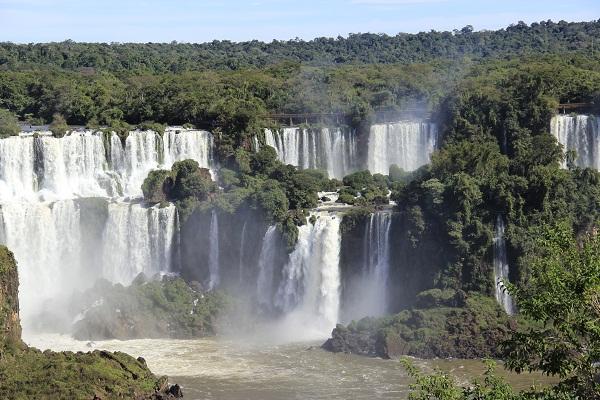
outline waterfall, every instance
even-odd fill
[[[362,238],[362,252],[356,255],[356,260],[345,260],[351,263],[352,267],[346,266],[346,271],[342,312],[342,319],[346,323],[369,316],[383,316],[388,310],[388,290],[390,270],[390,233],[392,222],[392,214],[388,212],[376,212],[370,214],[365,220]]]
[[[378,173],[388,175],[391,164],[395,164],[406,171],[412,171],[430,162],[431,153],[438,147],[439,138],[437,124],[426,122],[403,121],[389,124],[376,124],[371,127],[369,137],[367,167],[371,173]]]
[[[275,226],[270,226],[265,234],[263,239],[258,263],[259,269],[259,273],[257,283],[257,300],[259,305],[268,309],[272,305],[273,298],[274,266],[277,247],[276,249],[277,241],[276,243],[277,227]]]
[[[243,283],[244,275],[244,257],[245,251],[244,253],[246,235],[247,221],[244,221],[243,227],[242,228],[240,244],[239,259],[239,283],[241,284]]]
[[[495,295],[498,302],[503,308],[507,314],[514,315],[516,309],[512,297],[507,292],[504,285],[504,282],[508,282],[509,272],[509,268],[505,240],[504,236],[505,232],[505,228],[504,221],[501,215],[498,215],[496,221],[495,227],[494,248],[494,271]]]
[[[341,236],[339,231],[340,221],[338,215],[321,212],[314,214],[317,218],[314,224],[309,223],[300,227],[298,239],[296,246],[283,270],[283,277],[276,294],[275,305],[287,314],[282,324],[282,330],[295,338],[315,338],[326,337],[338,321],[340,298],[340,274],[339,265],[341,241]]]
[[[220,281],[220,272],[219,249],[219,236],[218,217],[216,211],[212,209],[211,218],[209,242],[210,249],[209,256],[209,270],[210,274],[209,287],[210,290],[215,289],[219,285]]]
[[[37,201],[49,201],[87,197],[142,197],[141,186],[146,176],[151,170],[160,168],[169,169],[174,162],[186,159],[195,159],[201,167],[208,168],[212,167],[212,136],[209,132],[189,130],[175,130],[171,128],[166,130],[164,136],[151,131],[134,131],[129,133],[123,146],[120,136],[113,132],[105,143],[102,132],[82,131],[72,132],[59,139],[51,136],[14,136],[0,140],[0,201],[22,200]]]
[[[173,241],[175,237],[176,217],[176,208],[172,205],[165,207],[156,206],[147,208],[139,204],[121,203],[121,202],[108,204],[108,218],[104,230],[102,243],[103,247],[103,276],[112,281],[128,285],[140,272],[149,277],[161,272],[168,272],[171,268],[173,256]]]
[[[212,136],[208,131],[188,130],[180,130],[173,128],[167,128],[164,135],[164,149],[163,162],[164,168],[171,168],[174,162],[188,159],[192,159],[198,162],[201,168],[210,168],[213,163],[213,156],[212,152],[213,146],[213,141]]]
[[[337,128],[308,129],[292,128],[285,128],[280,131],[265,130],[265,144],[271,146],[276,150],[278,157],[283,163],[293,165],[303,169],[318,169],[326,171],[330,177],[341,178],[357,169],[357,147],[355,133]],[[259,144],[255,142],[255,148]]]
[[[50,203],[40,203],[14,202],[2,204],[0,208],[1,233],[0,242],[8,247],[13,252],[18,263],[20,284],[19,292],[22,320],[25,326],[30,325],[33,314],[41,309],[45,302],[62,294],[65,289],[72,289],[79,286],[81,282],[77,279],[80,268],[85,268],[80,263],[80,210],[72,200]]]
[[[33,138],[25,138],[14,136],[0,140],[0,200],[4,201],[16,198],[32,198],[37,190],[37,178],[34,169],[34,155]]]
[[[365,233],[364,237],[365,241],[364,266],[363,273],[367,278],[367,286],[370,286],[370,293],[366,293],[364,301],[367,311],[365,315],[374,316],[382,315],[386,312],[387,306],[386,302],[387,298],[387,287],[389,276],[389,250],[389,236],[391,224],[391,213],[372,213],[369,218],[369,222],[365,227]]]
[[[551,123],[551,134],[556,137],[558,141],[563,147],[566,152],[571,150],[576,152],[575,165],[583,168],[587,167],[600,169],[600,117],[583,115],[572,116],[562,115],[557,115],[552,118]],[[563,167],[567,167],[566,160],[563,163]]]

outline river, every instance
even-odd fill
[[[243,343],[238,340],[203,339],[199,340],[145,340],[87,342],[76,341],[69,337],[54,334],[26,335],[24,339],[29,345],[42,349],[80,351],[99,349],[127,352],[132,355],[144,357],[151,370],[158,375],[168,375],[171,382],[182,385],[186,400],[198,399],[233,400],[326,399],[407,399],[410,381],[400,362],[342,354],[333,354],[319,349],[320,342],[310,342],[275,345],[263,345]],[[415,364],[428,372],[437,367],[450,372],[460,381],[465,382],[476,376],[482,376],[485,368],[480,360],[415,360]],[[510,383],[519,388],[527,388],[532,385],[547,382],[546,378],[536,374],[508,374],[499,367],[499,373],[507,377]]]

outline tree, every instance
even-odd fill
[[[142,185],[142,190],[145,200],[151,203],[159,203],[167,201],[172,184],[171,174],[170,171],[164,170],[152,170],[145,179]]]
[[[181,200],[190,197],[194,197],[199,200],[205,200],[210,192],[214,192],[215,186],[211,178],[210,171],[204,168],[200,168],[198,163],[194,160],[189,159],[174,163],[172,170],[172,176],[174,176],[174,183],[171,195],[172,199]]]
[[[573,394],[583,399],[600,399],[599,369],[598,364],[600,357],[600,237],[595,229],[586,233],[578,241],[574,236],[571,226],[567,221],[552,227],[545,227],[538,236],[536,254],[530,257],[531,274],[527,282],[520,287],[508,286],[519,307],[521,314],[541,324],[541,328],[515,334],[505,345],[507,356],[506,367],[517,372],[528,371],[540,371],[546,374],[561,377],[561,382],[557,387],[560,391]]]
[[[65,119],[61,114],[56,113],[53,115],[53,119],[49,127],[49,129],[53,134],[56,137],[63,137],[66,133],[68,131],[68,127],[67,123]]]
[[[16,115],[15,115],[8,110],[4,109],[0,109],[0,138],[4,138],[6,137],[18,135],[20,131],[20,129]]]

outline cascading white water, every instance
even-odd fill
[[[356,265],[353,273],[349,273],[345,281],[342,314],[342,318],[345,324],[368,316],[382,316],[387,312],[388,308],[387,300],[390,270],[390,233],[392,222],[392,213],[383,211],[370,214],[365,222],[363,235],[362,260],[353,261],[351,265]]]
[[[22,137],[14,136],[0,140],[0,201],[5,201],[17,198],[30,198],[34,197],[38,186],[38,180],[34,168],[34,150],[32,137]]]
[[[387,307],[387,286],[389,278],[389,255],[390,253],[389,238],[391,223],[391,214],[386,212],[380,212],[371,214],[368,223],[365,227],[364,244],[364,266],[363,273],[366,278],[367,288],[369,285],[371,290],[366,294],[363,304],[366,306],[366,315],[373,316],[383,315],[386,311]]]
[[[429,163],[431,154],[438,146],[439,137],[437,125],[429,122],[402,121],[388,124],[376,124],[371,126],[369,137],[367,167],[371,173],[378,173],[386,175],[389,173],[389,167],[394,164],[406,171],[413,171],[425,164]]]
[[[210,168],[213,163],[213,139],[211,134],[207,131],[189,130],[181,130],[174,128],[167,128],[164,134],[164,145],[163,164],[165,168],[170,168],[174,162],[188,159],[192,159],[198,162],[201,168]]]
[[[212,136],[209,132],[190,130],[176,130],[172,128],[165,131],[164,137],[152,131],[134,131],[129,133],[123,146],[120,138],[114,133],[110,135],[109,143],[105,143],[102,132],[82,131],[72,132],[61,138],[49,136],[17,136],[0,139],[0,201],[23,200],[35,201],[42,200],[48,201],[84,197],[140,197],[143,180],[151,170],[160,168],[169,169],[174,162],[189,159],[196,160],[202,168],[210,168],[212,164]]]
[[[328,172],[329,177],[341,178],[357,169],[357,146],[354,132],[335,128],[310,129],[290,128],[285,128],[280,131],[265,130],[265,143],[275,149],[280,160],[286,164],[290,164],[303,169],[320,169]]]
[[[286,315],[280,328],[281,334],[296,339],[310,339],[326,337],[338,321],[340,301],[340,273],[339,266],[341,242],[340,227],[340,218],[334,213],[319,212],[311,215],[317,216],[314,225],[310,223],[300,227],[298,239],[295,249],[289,256],[289,260],[283,270],[283,277],[276,295],[275,303]]]
[[[40,310],[45,302],[61,294],[65,287],[75,288],[82,284],[78,278],[82,267],[80,257],[80,210],[72,200],[50,203],[38,203],[16,202],[5,203],[0,206],[1,234],[0,243],[4,244],[13,252],[18,263],[20,284],[19,297],[22,321],[26,330],[31,323],[35,312]]]
[[[209,257],[209,271],[210,275],[209,280],[209,289],[214,289],[219,286],[220,280],[219,240],[219,236],[218,215],[214,209],[211,214],[211,220],[209,238],[209,244],[210,248]]]
[[[240,244],[239,259],[239,284],[243,283],[244,275],[245,264],[244,263],[245,248],[246,240],[246,235],[247,221],[244,221],[243,227],[242,228]]]
[[[142,271],[148,276],[171,270],[175,256],[173,246],[177,236],[177,215],[175,206],[146,208],[140,204],[107,200],[123,196],[136,197],[141,195],[140,185],[149,171],[156,168],[170,168],[175,161],[191,158],[199,162],[201,167],[210,167],[212,160],[212,137],[208,132],[171,128],[162,136],[150,131],[129,133],[123,145],[120,137],[91,131],[74,131],[59,139],[48,135],[23,135],[0,139],[0,242],[7,245],[15,254],[22,283],[20,289],[23,324],[28,329],[47,301],[60,298],[65,299],[76,289],[83,289],[100,276],[127,285]],[[96,197],[85,207],[81,206],[80,197]],[[90,244],[90,230],[102,237]]]
[[[172,205],[165,207],[156,206],[147,208],[139,204],[119,203],[108,203],[108,218],[104,230],[102,243],[103,247],[103,276],[113,282],[117,282],[127,285],[141,272],[150,277],[161,272],[168,272],[171,268],[173,256],[173,245],[176,223],[176,208]]]
[[[578,115],[574,116],[562,115],[557,115],[552,118],[551,123],[551,134],[556,137],[559,143],[562,144],[565,151],[576,151],[576,156],[574,162],[576,166],[584,168],[587,167],[600,169],[600,117],[596,116]],[[563,167],[567,166],[566,159],[563,163]]]
[[[504,236],[505,232],[505,228],[504,221],[501,215],[498,215],[496,221],[495,227],[494,248],[494,271],[495,295],[498,302],[503,308],[507,314],[514,315],[516,311],[513,299],[506,290],[504,282],[508,282],[509,272],[509,267],[505,240]]]
[[[107,173],[108,167],[102,134],[89,131],[83,132],[74,132],[61,138],[47,137],[42,137],[34,139],[41,158],[42,174],[39,178],[41,185],[40,189],[50,197],[65,199],[77,197],[105,197],[118,195],[116,185]]]
[[[274,267],[276,251],[276,244],[277,226],[270,226],[265,234],[263,238],[258,265],[259,269],[259,273],[257,281],[257,301],[260,306],[268,307],[272,304],[273,298]]]

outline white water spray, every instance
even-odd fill
[[[341,242],[340,227],[340,219],[338,215],[322,212],[314,214],[317,218],[314,224],[309,223],[299,228],[299,236],[295,249],[290,255],[289,260],[283,271],[283,278],[277,293],[275,303],[279,308],[287,314],[282,322],[280,329],[282,335],[287,335],[289,339],[315,339],[327,337],[338,321],[340,301],[340,271],[339,266]]]

